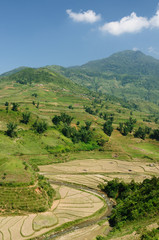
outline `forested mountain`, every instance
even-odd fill
[[[112,72],[117,74],[121,74],[140,75],[150,75],[158,76],[159,74],[159,60],[156,59],[150,56],[148,56],[144,54],[140,51],[135,51],[127,50],[125,51],[119,52],[112,55],[110,57],[99,60],[89,62],[81,66],[81,68],[87,70],[87,71],[104,72]]]
[[[4,73],[0,75],[0,77],[9,76],[24,69],[28,67],[22,66],[17,68],[16,68],[10,71]]]
[[[88,92],[88,90],[83,87],[83,88],[69,79],[62,75],[54,71],[51,71],[46,68],[40,68],[36,69],[32,68],[25,68],[21,70],[16,72],[15,71],[16,70],[14,70],[10,72],[15,72],[11,75],[6,76],[2,76],[0,79],[1,82],[5,81],[6,82],[16,82],[25,85],[30,84],[38,84],[36,83],[45,84],[49,84],[49,83],[53,84],[55,89],[59,89],[70,90],[80,92]]]
[[[91,61],[81,66],[77,66],[73,67],[65,68],[61,66],[53,65],[38,69],[34,69],[23,67],[18,68],[8,72],[1,75],[1,77],[6,76],[10,76],[14,79],[15,78],[24,79],[24,74],[27,75],[29,70],[32,79],[36,73],[35,81],[37,81],[37,77],[39,71],[42,71],[40,75],[44,75],[41,80],[49,81],[50,77],[45,76],[53,72],[54,77],[54,81],[59,79],[59,75],[55,77],[56,74],[64,75],[64,82],[59,81],[62,85],[67,82],[71,80],[71,84],[76,83],[85,87],[91,90],[98,92],[106,93],[113,96],[123,98],[127,100],[142,100],[152,102],[159,105],[159,60],[156,59],[150,56],[148,56],[139,51],[126,50],[121,52],[116,53],[107,58],[101,59],[102,60]]]
[[[104,59],[89,62],[81,66],[77,67],[65,68],[58,66],[47,66],[48,69],[53,70],[60,73],[74,81],[87,87],[92,90],[99,91],[120,97],[123,97],[127,99],[140,99],[156,103],[158,104],[159,88],[159,60],[155,59],[152,57],[146,55],[139,51],[132,51],[129,50],[117,53],[116,53],[109,57]]]

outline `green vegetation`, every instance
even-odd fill
[[[158,125],[158,106],[154,104],[137,101],[132,101],[111,96],[107,94],[98,93],[99,88],[96,83],[97,92],[93,92],[80,86],[69,79],[47,68],[34,69],[26,68],[9,75],[0,78],[0,150],[0,194],[4,193],[1,202],[2,214],[14,214],[43,211],[49,208],[52,204],[54,193],[47,180],[37,176],[38,165],[48,164],[69,161],[76,159],[111,159],[134,160],[138,159],[149,162],[157,162],[159,158]],[[138,134],[137,139],[133,137],[140,127],[146,131],[150,130],[146,135],[144,141]],[[121,134],[116,129],[122,124],[130,129],[128,134]],[[13,198],[8,200],[8,205],[5,204],[9,190]],[[20,203],[16,197],[21,193]],[[93,76],[90,76],[90,82]]]
[[[47,69],[55,71],[69,78],[73,81],[86,87],[91,90],[95,91],[109,94],[116,97],[124,97],[127,101],[134,100],[134,104],[138,104],[138,100],[144,100],[145,105],[153,106],[147,102],[152,102],[158,105],[159,86],[158,82],[159,66],[159,61],[149,56],[144,55],[141,51],[132,51],[129,50],[117,53],[116,53],[109,57],[100,60],[88,62],[88,63],[78,67],[69,68],[65,68],[58,66],[48,66]]]
[[[112,227],[115,227],[120,229],[127,221],[131,221],[138,220],[142,218],[150,218],[158,215],[159,211],[159,178],[154,177],[151,179],[146,179],[141,183],[136,183],[133,181],[129,183],[120,182],[116,179],[108,182],[106,185],[102,186],[103,191],[107,192],[108,197],[114,198],[115,199],[117,203],[113,210],[111,215],[109,219],[109,222]]]
[[[159,129],[154,129],[150,136],[150,138],[155,139],[158,141],[159,141]]]
[[[142,234],[141,238],[139,239],[144,240],[158,240],[159,238],[159,228],[155,229],[154,229],[150,231],[146,231],[146,233]]]
[[[42,121],[36,120],[33,124],[32,126],[35,131],[40,134],[44,133],[47,129],[47,124],[44,120]]]
[[[25,124],[28,124],[30,117],[30,112],[24,112],[26,113],[22,113],[22,118],[21,122]]]
[[[10,122],[7,124],[7,128],[6,135],[8,135],[10,137],[16,137],[17,135],[16,131],[15,131],[17,127],[17,124],[13,123],[14,122]]]
[[[108,120],[108,121],[104,123],[103,127],[103,131],[109,136],[111,136],[113,129],[112,125],[112,121],[110,120]]]
[[[124,123],[119,123],[119,128],[118,129],[122,135],[126,136],[127,135],[129,134],[127,133],[132,133],[132,132],[134,128],[134,124],[136,123],[136,119],[134,119],[131,117],[130,116],[129,120]]]

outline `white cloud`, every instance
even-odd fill
[[[107,33],[107,32],[114,35],[120,35],[124,33],[135,33],[140,32],[143,28],[147,28],[151,25],[150,24],[147,18],[143,17],[138,17],[134,12],[129,16],[124,17],[119,21],[118,21],[106,23],[101,27],[100,26],[100,31],[104,32],[102,33]]]
[[[156,15],[151,18],[150,20],[150,24],[152,28],[155,27],[159,27],[159,10],[157,10]]]
[[[99,14],[97,15],[94,11],[90,10],[89,10],[85,12],[81,12],[77,13],[73,12],[72,11],[71,9],[67,9],[66,12],[73,21],[78,22],[94,23],[100,20],[101,20],[101,15]]]

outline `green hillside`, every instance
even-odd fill
[[[8,76],[0,78],[0,151],[0,179],[1,203],[2,214],[7,214],[40,211],[44,211],[50,206],[53,194],[47,198],[47,192],[50,194],[49,187],[45,188],[47,185],[42,183],[37,174],[38,169],[38,165],[52,163],[69,161],[77,158],[106,158],[131,160],[135,159],[139,159],[143,161],[158,161],[159,154],[158,151],[158,124],[159,118],[157,105],[151,105],[140,102],[136,103],[96,92],[91,92],[58,73],[46,68],[33,69],[27,68]],[[13,200],[10,199],[8,205],[4,205],[8,192],[12,192]],[[23,192],[24,197],[15,204],[18,193]],[[39,202],[38,207],[31,203],[35,200]],[[140,126],[142,131],[137,132]],[[143,130],[145,135],[140,135]]]
[[[139,51],[135,51],[127,50],[125,51],[119,52],[114,54],[107,58],[99,60],[89,62],[81,66],[81,68],[86,70],[98,72],[108,72],[106,71],[112,72],[118,74],[122,74],[139,75],[143,74],[144,75],[152,75],[157,76],[159,73],[159,60],[156,59],[150,56],[148,56]]]
[[[53,189],[47,179],[39,173],[40,166],[43,165],[53,164],[55,168],[62,164],[67,164],[71,161],[78,160],[89,166],[88,161],[97,160],[110,161],[116,163],[118,160],[126,162],[137,162],[143,163],[151,170],[147,176],[145,171],[141,173],[143,177],[152,175],[151,169],[159,160],[159,107],[155,104],[144,101],[132,100],[128,100],[97,91],[91,91],[83,86],[79,85],[63,75],[60,74],[61,71],[65,72],[65,69],[60,67],[47,67],[38,69],[28,68],[24,69],[11,75],[0,78],[0,185],[0,215],[5,218],[23,215],[26,219],[42,212],[47,215],[53,205],[53,201],[60,198],[57,189]],[[82,167],[75,162],[75,171],[80,166],[82,172],[77,175],[77,179],[84,176],[97,184],[96,179],[93,180],[92,167],[90,163],[91,173],[87,172],[87,167]],[[129,166],[124,175],[131,173],[133,177],[135,173],[130,171]],[[66,210],[58,209],[63,212],[68,210],[66,205]],[[112,169],[113,177],[116,172]],[[102,180],[106,173],[102,173]],[[141,175],[139,171],[135,176]],[[31,227],[33,222],[29,220]],[[78,210],[82,207],[77,205]],[[72,176],[76,177],[75,172]],[[65,227],[70,226],[66,223]],[[125,167],[121,165],[122,170]],[[7,224],[6,227],[8,234]]]
[[[12,70],[4,73],[0,75],[0,77],[9,76],[24,69],[28,67],[23,66],[21,67],[19,67]]]
[[[132,51],[128,50],[121,52],[117,53],[107,58],[95,61],[88,62],[88,63],[78,67],[69,68],[65,68],[57,66],[47,66],[48,69],[56,71],[71,79],[73,81],[77,83],[81,84],[94,91],[98,91],[112,95],[117,97],[121,97],[129,100],[133,100],[140,99],[146,101],[152,102],[159,105],[158,99],[159,93],[159,60],[155,59],[152,57],[146,55],[139,51]]]

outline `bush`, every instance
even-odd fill
[[[146,136],[146,132],[144,128],[140,127],[139,126],[138,130],[135,131],[134,136],[134,137],[143,139],[144,140]]]
[[[117,128],[123,136],[127,136],[129,134],[127,133],[131,133],[133,130],[135,122],[136,124],[136,119],[133,119],[131,116],[128,121],[124,123],[120,123],[118,128]]]
[[[133,180],[129,183],[120,182],[116,179],[108,182],[106,185],[102,186],[102,190],[103,190],[107,193],[108,197],[111,197],[116,199],[117,204],[113,209],[110,217],[109,222],[112,227],[120,228],[126,221],[130,221],[137,220],[144,217],[146,218],[155,216],[159,214],[159,178],[154,177],[151,179],[146,179],[141,183],[135,183]]]
[[[108,135],[108,136],[112,136],[111,135],[113,131],[112,122],[113,121],[109,120],[108,121],[104,123],[103,128],[104,133]]]
[[[36,120],[33,125],[32,125],[34,130],[38,133],[41,134],[46,131],[48,127],[46,122],[44,121],[38,121]]]
[[[151,135],[150,133],[150,138],[155,139],[158,141],[159,141],[159,129],[155,129],[155,131],[154,129]]]
[[[158,240],[159,239],[158,236],[159,232],[159,228],[155,229],[154,229],[150,231],[148,231],[142,235],[140,239],[143,240]]]
[[[7,136],[11,137],[12,138],[17,136],[17,134],[15,130],[16,130],[17,126],[18,125],[12,122],[9,122],[7,125],[7,131],[5,132]]]
[[[30,117],[30,112],[25,112],[27,113],[22,113],[22,118],[24,118],[20,121],[23,122],[21,123],[28,124]]]
[[[12,107],[11,110],[14,111],[18,111],[19,104],[17,103],[12,103]]]
[[[60,116],[55,115],[52,120],[52,122],[56,125],[60,124],[60,121],[67,124],[68,125],[70,125],[73,119],[74,118],[70,116],[67,114],[63,113],[62,112]]]

